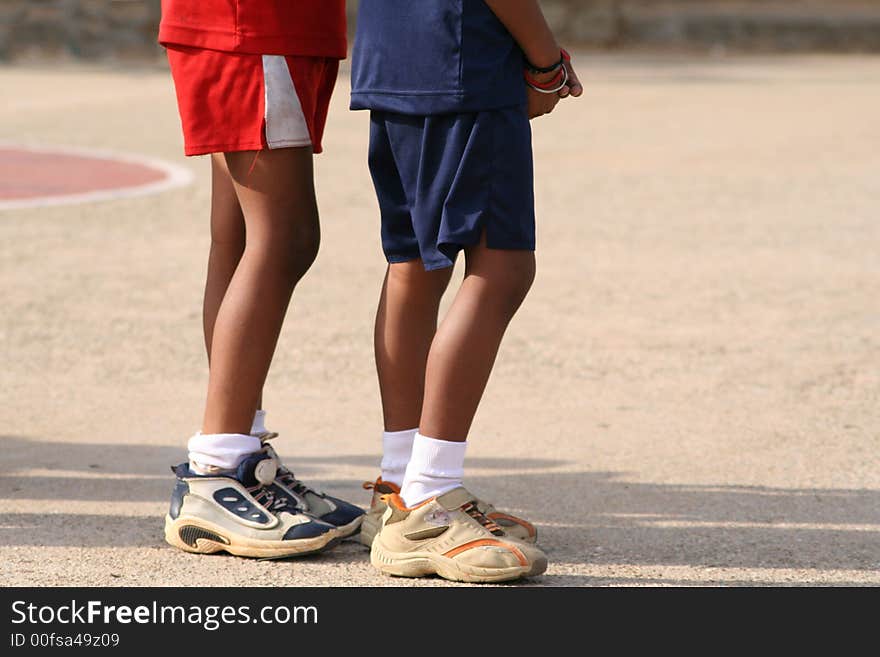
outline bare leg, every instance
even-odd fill
[[[487,249],[483,240],[479,245],[466,249],[466,268],[464,280],[449,311],[436,333],[428,355],[424,399],[419,429],[423,435],[448,441],[465,441],[492,369],[500,343],[510,321],[527,294],[535,275],[534,252],[528,251]]]
[[[426,361],[436,328],[440,301],[452,275],[452,267],[426,272],[421,260],[389,264],[383,286],[376,318],[374,341],[376,363],[382,401],[385,431],[400,431],[418,427],[422,409]]]
[[[314,194],[312,153],[310,148],[226,154],[226,162],[243,215],[246,229],[246,245],[216,313],[209,349],[211,364],[203,433],[248,433],[258,404],[287,308],[294,288],[316,258],[320,237],[317,207]]]
[[[211,359],[211,347],[215,321],[224,296],[244,251],[246,240],[245,219],[223,154],[211,154],[212,174],[211,225],[211,241],[203,305],[203,324],[205,345],[209,364]],[[261,407],[262,393],[257,405]]]

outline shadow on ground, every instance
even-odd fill
[[[468,464],[484,474],[469,477],[468,485],[487,499],[508,501],[504,508],[526,516],[538,524],[541,543],[554,563],[572,565],[656,565],[731,568],[768,568],[871,571],[880,569],[880,491],[853,489],[789,489],[765,487],[676,485],[627,482],[626,473],[562,471],[563,462],[545,459],[474,458]],[[9,500],[14,511],[0,515],[0,546],[163,547],[161,514],[173,481],[166,467],[182,457],[181,449],[140,445],[65,444],[61,445],[9,437],[3,439],[4,461],[0,469],[0,497]],[[365,505],[369,499],[359,480],[322,478],[325,465],[374,466],[377,457],[370,453],[298,459],[298,474],[320,488]],[[46,501],[46,506],[61,505],[67,500],[152,503],[158,508],[155,517],[141,505],[140,515],[54,513],[15,505],[15,499]],[[546,585],[637,584],[693,584],[698,582],[630,577],[591,577],[574,574],[546,575],[535,582]],[[366,554],[356,545],[332,552],[335,561],[363,562]],[[32,468],[63,471],[60,476],[23,476],[16,471]],[[88,532],[64,531],[73,524],[90,527]],[[48,455],[39,466],[33,460],[34,452]]]

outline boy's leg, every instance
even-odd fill
[[[479,245],[466,249],[465,277],[450,309],[434,336],[427,359],[425,391],[420,423],[400,495],[387,495],[384,519],[371,541],[371,563],[385,573],[401,576],[418,576],[434,573],[451,580],[480,582],[500,581],[541,574],[547,567],[547,557],[539,548],[515,537],[508,527],[529,525],[518,519],[481,508],[481,502],[462,486],[465,441],[506,328],[530,288],[536,268],[532,251],[508,251],[487,249],[484,238]],[[495,519],[496,514],[508,518],[508,526],[500,526]]]
[[[165,526],[166,541],[183,550],[201,553],[225,551],[242,556],[272,558],[314,553],[333,545],[341,536],[336,526],[307,514],[299,505],[299,499],[278,483],[279,465],[277,459],[250,430],[258,400],[293,288],[315,258],[319,241],[318,218],[312,183],[311,149],[226,154],[232,190],[239,203],[246,231],[246,242],[229,281],[223,279],[236,251],[235,241],[244,231],[236,223],[235,206],[221,166],[214,164],[215,185],[212,230],[214,245],[206,292],[205,330],[211,334],[208,344],[210,363],[208,396],[202,433],[189,440],[190,462],[176,467],[177,480]],[[221,299],[211,321],[211,306],[215,295]],[[227,237],[233,244],[224,251]]]
[[[241,256],[220,303],[211,326],[209,391],[202,434],[190,440],[190,458],[198,467],[209,458],[226,460],[228,467],[250,452],[259,450],[275,463],[274,490],[283,492],[293,506],[328,524],[340,539],[357,531],[363,512],[356,506],[313,490],[295,477],[281,462],[274,450],[262,441],[265,430],[262,411],[257,412],[262,389],[293,289],[316,257],[320,237],[317,207],[314,194],[311,148],[284,149],[226,154],[226,167],[218,166],[217,171],[228,171],[230,184],[242,209],[246,238]],[[225,458],[216,456],[225,446],[230,450]]]
[[[485,235],[477,246],[466,248],[466,275],[453,303],[435,335],[428,355],[424,401],[419,429],[400,495],[387,495],[384,519],[371,544],[371,563],[385,573],[414,577],[432,573],[457,581],[501,581],[543,573],[548,563],[542,550],[524,541],[534,540],[534,530],[518,536],[498,524],[493,516],[503,516],[511,526],[531,527],[526,522],[489,509],[462,486],[465,441],[507,325],[522,302],[535,276],[534,254],[530,251],[504,251],[485,248]]]
[[[203,321],[205,344],[209,363],[211,356],[211,345],[216,317],[227,289],[244,251],[246,238],[245,219],[223,154],[211,154],[212,178],[212,191],[210,225],[211,241],[206,280],[203,308]]]
[[[317,206],[314,194],[312,148],[289,148],[268,151],[227,153],[226,161],[235,192],[243,213],[246,230],[246,245],[216,314],[210,348],[211,362],[208,395],[202,432],[206,434],[230,433],[249,434],[282,324],[294,287],[310,267],[317,254],[320,238]]]
[[[245,248],[246,238],[245,220],[224,155],[220,153],[211,154],[212,178],[212,190],[210,224],[211,241],[203,302],[203,328],[207,356],[210,365],[214,326],[219,309]],[[261,398],[258,402],[258,408],[262,407]]]
[[[525,250],[500,250],[486,248],[484,232],[479,244],[465,249],[466,261],[465,276],[451,307],[435,335],[428,355],[422,413],[401,489],[402,498],[411,506],[461,486],[467,435],[484,391],[506,328],[527,294],[535,275],[534,252]]]
[[[437,326],[439,304],[451,278],[452,267],[426,272],[421,259],[406,262],[390,264],[385,277],[376,318],[374,338],[376,363],[383,409],[385,432],[400,432],[418,427],[422,409],[426,363]]]
[[[465,277],[450,309],[434,337],[427,360],[425,391],[419,430],[422,435],[455,442],[465,441],[490,374],[503,336],[510,321],[526,296],[535,276],[535,260],[533,251],[489,249],[485,246],[485,233],[479,244],[465,249],[466,261]]]
[[[377,531],[386,506],[381,499],[385,493],[399,492],[410,457],[421,414],[427,356],[436,330],[440,301],[452,275],[452,267],[427,272],[421,259],[389,264],[383,285],[376,317],[374,337],[375,358],[383,410],[384,427],[380,477],[374,482],[365,482],[365,487],[374,489],[369,512],[364,518],[359,539],[365,546],[370,546]]]

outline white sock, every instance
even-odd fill
[[[392,432],[383,432],[383,454],[380,466],[382,480],[401,486],[412,451],[414,439],[418,430],[418,428]]]
[[[414,439],[410,461],[407,466],[401,489],[401,495],[406,505],[411,507],[433,497],[438,496],[462,485],[464,457],[467,443],[446,441],[427,437],[417,433]]]
[[[266,411],[264,410],[257,410],[255,414],[250,432],[251,435],[257,435],[268,432],[265,425]]]
[[[219,470],[234,470],[247,456],[260,450],[262,445],[259,439],[254,436],[239,434],[205,434],[197,433],[189,439],[188,444],[190,467],[198,474],[212,474]]]

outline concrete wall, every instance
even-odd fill
[[[64,54],[89,58],[122,55],[144,56],[156,53],[156,31],[160,14],[160,0],[0,0],[0,57],[26,56],[30,54]]]
[[[563,43],[606,48],[636,46],[702,48],[720,46],[750,50],[846,50],[880,51],[880,0],[541,0],[546,14]],[[160,12],[160,0],[0,0],[0,59],[32,55],[67,55],[90,58],[158,55],[155,38]],[[349,0],[349,13],[355,16],[357,0]]]

